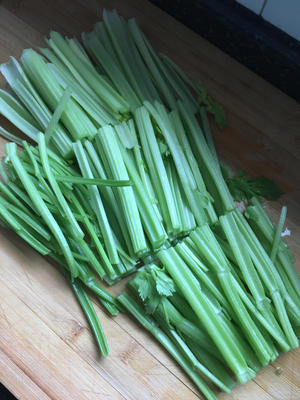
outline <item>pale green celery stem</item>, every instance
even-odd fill
[[[160,220],[158,219],[157,214],[151,201],[147,193],[135,167],[131,159],[128,155],[126,149],[124,149],[120,146],[122,154],[123,159],[125,164],[130,178],[134,182],[133,190],[135,191],[138,207],[140,212],[144,227],[151,243],[154,248],[160,247],[165,241],[167,237],[165,230]]]
[[[205,136],[207,144],[215,161],[216,166],[220,165],[219,164],[219,160],[216,151],[214,143],[210,126],[207,114],[206,109],[204,106],[200,106],[200,114],[202,122],[203,129]]]
[[[165,54],[161,54],[161,56],[166,64],[172,69],[173,69],[176,73],[182,80],[185,84],[191,88],[195,87],[194,86],[194,83],[176,63],[167,56]]]
[[[169,114],[171,123],[173,124],[173,130],[176,134],[179,145],[184,155],[187,162],[184,165],[186,169],[187,177],[191,177],[190,181],[191,187],[191,192],[185,180],[182,182],[184,190],[186,191],[186,196],[191,199],[193,199],[192,206],[193,204],[192,210],[195,216],[196,220],[198,219],[198,225],[202,225],[200,217],[196,218],[199,213],[199,200],[202,200],[197,198],[197,192],[200,196],[203,193],[209,196],[199,168],[199,166],[192,151],[191,147],[188,141],[184,127],[177,110],[172,110]],[[212,203],[208,198],[208,203],[206,209],[207,215],[212,223],[215,223],[217,219]]]
[[[64,183],[69,183],[81,185],[95,185],[100,186],[119,187],[130,186],[132,185],[130,181],[131,180],[116,180],[112,179],[92,178],[93,179],[88,178],[84,178],[79,176],[63,175],[57,175],[56,173],[55,177],[57,181]]]
[[[177,109],[170,111],[169,115],[174,128],[174,132],[176,133],[178,141],[185,155],[187,161],[192,172],[192,178],[190,182],[191,187],[194,191],[197,187],[201,192],[206,190],[205,184],[200,171],[199,166],[196,160],[189,142],[181,119],[179,113]]]
[[[171,109],[176,109],[176,103],[175,99],[173,95],[162,76],[153,58],[153,57],[149,51],[149,44],[143,34],[140,30],[137,24],[135,19],[129,19],[128,24],[129,28],[136,45],[141,53],[145,63],[148,67],[149,71],[157,85],[158,89],[161,93],[166,102]]]
[[[34,125],[28,122],[27,115],[24,115],[19,106],[21,107],[16,100],[12,101],[11,102],[12,96],[2,90],[0,90],[0,113],[16,126],[18,128],[34,141],[37,141],[37,135],[39,131]]]
[[[220,259],[220,257],[217,258],[213,252],[212,248],[215,248],[217,242],[214,243],[210,241],[209,244],[205,242],[204,238],[199,235],[200,231],[200,227],[198,232],[194,231],[190,236],[194,240],[200,250],[200,247],[207,257],[210,253],[211,266],[216,269],[216,271],[219,281],[227,299],[235,313],[233,316],[238,319],[239,323],[242,327],[244,332],[256,353],[256,354],[262,365],[266,365],[269,363],[271,355],[271,351],[262,335],[243,304],[238,294],[233,289],[231,279],[231,273],[225,258],[225,255]],[[221,249],[217,249],[217,251],[221,251]],[[223,263],[222,258],[224,258]]]
[[[262,366],[255,353],[243,334],[238,327],[233,324],[229,323],[225,318],[219,315],[220,322],[224,328],[232,338],[238,347],[242,355],[246,361],[248,366],[254,371],[256,372],[260,370]]]
[[[22,119],[27,121],[28,123],[29,124],[38,129],[39,128],[39,124],[37,122],[33,117],[22,104],[18,102],[18,100],[9,93],[2,89],[1,88],[0,93],[1,104],[6,103],[8,107],[15,111],[15,113],[19,115]]]
[[[165,348],[175,359],[197,386],[201,390],[208,400],[217,400],[217,398],[204,380],[200,376],[197,372],[193,371],[189,363],[184,356],[179,350],[173,341],[160,329],[158,327],[153,320],[147,315],[145,313],[141,306],[133,300],[134,299],[124,292],[118,296],[118,299],[122,304],[144,327],[146,329],[152,333],[153,335]]]
[[[285,206],[283,206],[281,210],[281,212],[277,227],[275,233],[272,246],[270,257],[271,261],[274,263],[277,256],[278,251],[280,243],[281,237],[281,235],[285,221],[287,212],[287,207]]]
[[[73,66],[72,64],[52,39],[45,39],[46,43],[50,48],[41,49],[41,52],[53,63],[57,66],[61,68],[67,68],[68,74],[70,74],[71,72],[72,80],[78,81],[79,84],[88,95],[93,97],[93,98],[97,99],[97,97],[91,88],[87,85],[85,81]]]
[[[21,210],[26,213],[28,211],[26,206],[25,208],[24,204],[12,193],[12,192],[8,185],[4,184],[0,181],[0,192],[2,192],[8,199],[12,203]]]
[[[96,313],[94,308],[87,294],[84,290],[79,282],[75,281],[71,283],[73,291],[79,302],[84,312],[92,330],[100,352],[104,356],[109,356],[109,350],[105,336],[103,330]]]
[[[155,61],[165,80],[169,82],[169,84],[173,89],[177,97],[187,104],[195,113],[197,109],[197,105],[194,98],[182,80],[178,79],[178,75],[175,74],[173,70],[168,67],[154,50],[147,40],[147,45],[150,53]]]
[[[80,248],[87,257],[88,259],[89,264],[92,266],[97,273],[102,280],[106,274],[102,266],[99,262],[97,257],[95,255],[91,248],[84,240],[85,239],[80,239],[82,240],[78,240],[78,244]]]
[[[51,32],[50,36],[52,41],[55,45],[63,54],[68,60],[76,70],[79,74],[85,81],[89,87],[93,89],[101,100],[105,102],[107,106],[116,112],[128,112],[128,104],[112,87],[96,70],[86,63],[73,52],[66,42],[59,33],[55,32]]]
[[[108,112],[108,106],[104,104],[103,100],[101,100],[93,90],[89,88],[85,91],[86,87],[83,83],[83,85],[71,76],[66,66],[59,59],[54,53],[51,49],[45,48],[46,49],[41,49],[42,53],[50,60],[52,64],[49,64],[49,67],[55,75],[60,84],[65,87],[69,86],[73,89],[74,97],[78,103],[82,105],[86,112],[93,116],[94,120],[98,122],[100,121],[100,125],[104,125],[106,123],[116,122],[119,117],[119,114],[110,109]]]
[[[7,184],[7,185],[11,191],[15,193],[18,197],[20,199],[34,212],[36,212],[34,204],[30,198],[26,193],[26,191],[21,189],[15,184],[11,181],[10,180]]]
[[[174,202],[176,208],[176,212],[178,216],[180,221],[180,225],[181,229],[177,233],[178,237],[179,236],[184,232],[185,226],[185,222],[183,218],[182,217],[182,212],[183,204],[181,196],[176,195],[175,189],[172,172],[171,171],[171,163],[172,161],[167,158],[166,158],[164,162],[166,172],[170,186],[171,191]]]
[[[105,71],[110,77],[116,88],[121,94],[128,102],[132,110],[133,110],[139,106],[141,106],[141,102],[136,95],[123,73],[114,62],[113,58],[110,55],[106,50],[94,32],[87,34],[83,33],[82,38],[85,45],[93,57],[96,62],[102,66]]]
[[[280,261],[280,268],[284,269],[299,298],[300,296],[300,278],[296,271],[290,258],[290,251],[287,247],[283,241],[281,241],[281,246],[278,254],[278,258],[277,262]],[[274,231],[275,229],[270,219],[257,198],[251,198],[250,203],[257,207],[259,212],[257,221],[253,221],[255,222],[253,229],[259,229],[267,239],[271,246],[274,236]],[[251,227],[254,223],[250,220]]]
[[[22,144],[22,140],[20,138],[13,134],[8,131],[1,126],[0,127],[0,135],[6,139],[10,141],[14,142],[19,145],[21,146]]]
[[[97,186],[93,185],[89,185],[88,190],[90,197],[91,204],[97,217],[98,223],[103,236],[106,249],[111,263],[113,264],[117,264],[120,262],[117,251],[112,231],[109,224]],[[89,178],[94,178],[81,142],[77,141],[77,142],[73,144],[74,151],[81,171],[83,176]]]
[[[138,54],[135,50],[131,35],[129,33],[127,24],[118,16],[116,12],[111,12],[104,10],[103,15],[103,19],[106,30],[108,33],[115,52],[117,57],[126,77],[130,82],[135,92],[142,103],[146,99],[154,100],[151,96],[151,84],[149,83],[148,70],[142,67],[141,61]],[[140,76],[144,77],[141,80]]]
[[[133,249],[128,230],[128,228],[122,215],[121,210],[115,196],[115,194],[111,187],[99,187],[100,192],[103,196],[106,202],[109,206],[113,212],[116,218],[116,224],[118,225],[118,229],[121,229],[121,236],[127,247],[129,252],[133,254]],[[92,164],[95,170],[95,174],[99,175],[102,179],[106,179],[107,175],[102,164],[94,146],[91,142],[85,141],[84,145],[87,151]],[[100,146],[99,155],[104,156]],[[112,224],[112,215],[110,217],[111,222]],[[96,143],[97,146],[97,140]]]
[[[99,21],[101,22],[97,22],[94,26],[94,30],[93,30],[96,35],[98,39],[103,45],[106,50],[110,55],[112,58],[114,62],[119,68],[120,69],[122,68],[121,64],[116,52],[113,47],[113,44],[108,34],[108,32],[103,21]]]
[[[28,90],[26,86],[19,81],[17,81],[12,88],[38,122],[40,123],[41,130],[45,130],[50,122],[51,117],[51,113],[48,108],[40,97],[38,97],[38,94],[34,95]],[[53,144],[56,148],[59,153],[64,157],[69,158],[72,152],[72,148],[71,141],[68,135],[65,131],[61,124],[58,124],[55,131],[53,135]]]
[[[167,317],[171,323],[173,325],[184,335],[194,341],[194,343],[201,347],[206,349],[206,350],[220,361],[224,361],[222,357],[218,351],[215,345],[205,331],[205,330],[200,329],[197,325],[181,315],[181,314],[171,302],[166,298],[164,301],[164,309],[167,313]],[[161,315],[164,315],[164,310],[163,312],[162,307],[160,304],[158,311]],[[131,283],[130,281],[130,288],[132,288]]]
[[[290,347],[287,342],[281,330],[282,329],[278,330],[271,324],[269,322],[257,309],[251,300],[250,296],[247,294],[235,278],[231,276],[232,283],[234,288],[237,292],[245,305],[253,315],[269,333],[279,344],[283,351],[289,351]]]
[[[35,231],[41,236],[48,241],[51,239],[51,236],[47,230],[42,226],[40,221],[36,218],[34,218],[26,212],[25,212],[21,209],[20,208],[13,205],[8,202],[1,196],[0,197],[0,203],[9,211],[16,215],[17,218],[22,220]]]
[[[82,58],[82,60],[89,64],[92,68],[94,66],[89,58],[87,53],[84,48],[81,44],[77,38],[71,38],[69,39],[67,38],[68,43],[70,47],[77,56]]]
[[[144,132],[145,129],[143,123],[142,118],[140,113],[136,112],[135,117],[140,136],[141,145],[145,159],[145,163],[146,163],[149,174],[144,174],[147,182],[147,188],[154,202],[158,197],[157,207],[161,212],[162,220],[165,225],[168,232],[172,232],[172,228],[170,218],[168,212],[166,201],[160,188],[159,177],[154,166],[152,159],[148,142],[146,136]]]
[[[257,357],[263,366],[267,365],[270,361],[272,356],[272,351],[267,342],[254,321],[249,314],[240,297],[239,294],[236,293],[232,284],[232,275],[227,271],[222,274],[218,274],[219,279],[222,287],[229,301],[244,332],[244,333],[255,352]]]
[[[9,157],[13,165],[15,170],[37,211],[42,217],[56,239],[64,255],[71,272],[72,279],[78,276],[78,271],[68,243],[56,221],[44,202],[38,192],[36,188],[28,176],[19,159],[17,155],[17,149],[15,143],[10,143],[6,145],[6,150]]]
[[[125,120],[121,123],[114,126],[116,132],[119,140],[126,149],[131,149],[135,147],[138,143],[133,120],[134,119],[130,118],[127,123]]]
[[[279,273],[270,259],[268,255],[256,237],[248,224],[241,214],[236,210],[235,215],[240,226],[242,228],[245,235],[248,236],[248,243],[252,243],[251,244],[250,248],[252,256],[256,254],[254,250],[261,250],[256,252],[257,256],[256,259],[261,257],[264,266],[266,263],[265,272],[263,269],[260,271],[267,273],[266,279],[270,278],[270,282],[274,282],[272,283],[279,286],[278,287],[288,303],[293,307],[295,307],[280,277]],[[292,265],[290,265],[291,272],[293,270],[297,277],[299,279]],[[299,313],[299,309],[297,312],[295,308],[295,312]],[[261,225],[259,224],[260,229],[262,229]],[[263,215],[267,216],[264,212]],[[292,276],[288,274],[289,277]],[[266,284],[267,288],[269,286]]]
[[[171,190],[162,158],[150,118],[148,111],[143,107],[136,110],[136,119],[137,123],[143,150],[150,172],[155,183],[156,193],[159,199],[161,207],[164,210],[163,215],[167,228],[170,233],[177,232],[181,230],[180,222]],[[146,153],[148,147],[149,151],[149,154]]]
[[[189,339],[185,340],[191,350],[195,355],[199,361],[203,364],[211,371],[213,371],[214,375],[226,385],[230,390],[235,386],[235,382],[226,370],[225,366],[218,361],[217,359],[205,350],[197,345],[196,343]]]
[[[196,225],[196,221],[194,215],[189,206],[183,186],[179,180],[179,178],[176,170],[173,164],[172,169],[172,171],[174,176],[174,180],[176,196],[181,196],[181,197],[183,201],[183,213],[182,218],[183,218],[185,222],[184,223],[186,227],[185,229],[185,233],[187,233],[195,229]]]
[[[139,144],[138,143],[135,147],[134,145],[133,151],[135,159],[135,163],[145,190],[147,193],[153,206],[159,220],[160,220],[161,223],[163,219],[158,207],[156,203],[155,195],[154,191],[153,186],[148,173],[145,169],[144,161],[142,157],[141,149]]]
[[[11,87],[12,87],[20,83],[28,92],[35,100],[38,103],[45,109],[44,103],[41,103],[41,99],[39,95],[33,86],[30,82],[18,61],[13,57],[11,57],[9,62],[0,65],[0,69],[2,73]]]
[[[78,277],[91,291],[97,295],[97,297],[101,303],[107,310],[110,314],[114,316],[118,314],[117,301],[112,295],[99,285],[85,264],[75,261],[77,267],[79,272],[79,276]],[[62,266],[66,268],[65,264],[58,254],[52,253],[49,255],[55,260]]]
[[[59,186],[54,177],[51,170],[47,154],[46,139],[45,135],[39,132],[38,139],[38,145],[40,153],[40,157],[44,172],[48,180],[57,199],[63,210],[64,214],[70,225],[72,227],[71,230],[74,239],[80,241],[84,236],[83,232],[76,220],[64,196],[61,191]]]
[[[31,48],[23,51],[21,59],[26,72],[38,87],[40,93],[53,111],[56,107],[58,102],[63,93],[63,89],[59,84],[57,80],[42,56],[35,52]],[[70,99],[66,106],[64,113],[62,115],[62,121],[65,125],[75,140],[77,140],[87,136],[93,136],[97,130],[82,108],[72,99]]]
[[[73,95],[74,99],[78,102],[93,119],[96,122],[101,126],[102,126],[108,123],[116,123],[119,118],[119,114],[108,108],[100,98],[94,94],[93,96],[85,91],[81,85],[69,75],[64,66],[54,60],[53,59],[53,64],[50,64],[49,67],[56,77],[59,83],[64,87],[70,86],[73,91]],[[47,56],[50,58],[50,55]]]
[[[192,252],[184,242],[176,244],[175,249],[192,271],[197,277],[216,298],[219,301],[229,314],[232,314],[231,307],[226,299],[220,291],[214,284],[211,280],[208,274],[206,274],[207,269],[206,268],[199,259],[198,260]]]
[[[18,221],[0,201],[0,214],[3,220],[22,238],[28,243],[36,250],[43,255],[47,255],[47,254],[51,253],[51,250],[42,243],[27,230]]]
[[[98,253],[103,264],[105,270],[111,279],[114,279],[116,276],[115,270],[114,270],[98,237],[93,227],[93,225],[90,221],[83,208],[79,201],[75,195],[73,193],[70,199],[77,210],[79,214],[83,216],[83,222],[86,228],[96,247]]]
[[[232,213],[230,213],[223,216],[221,216],[219,220],[235,257],[236,262],[242,273],[244,279],[257,304],[257,308],[261,311],[267,308],[269,303],[266,297],[263,286],[261,282],[257,272],[247,251],[247,245],[244,239],[240,234]]]
[[[171,329],[168,333],[175,341],[175,342],[181,350],[185,355],[187,359],[192,363],[193,369],[201,373],[205,376],[210,380],[223,391],[227,393],[231,393],[231,389],[229,388],[219,379],[212,373],[200,362],[184,341],[178,334],[175,330]]]
[[[110,214],[110,222],[111,228],[115,236],[116,236],[122,241],[122,245],[125,245],[130,253],[133,254],[133,249],[132,244],[126,223],[122,215],[122,211],[117,201],[115,193],[111,187],[99,187],[100,195],[103,196],[105,210],[107,210],[106,212]],[[104,178],[108,175],[111,176],[111,172],[105,154],[102,150],[98,148],[98,142],[96,139],[93,145],[90,141],[85,141],[85,145],[89,158],[90,166],[92,170],[93,176],[100,176]],[[96,152],[96,147],[98,152]]]
[[[9,181],[10,177],[10,173],[7,169],[7,167],[3,158],[0,161],[0,177],[6,185]],[[1,179],[0,181],[1,183]]]
[[[298,347],[298,340],[294,332],[286,311],[284,302],[281,296],[281,292],[283,296],[286,290],[278,272],[258,240],[242,215],[235,209],[234,216],[236,221],[242,234],[247,238],[247,242],[250,255],[272,299],[277,312],[280,323],[282,328],[285,333],[292,348]]]
[[[152,57],[153,61],[157,67],[157,72],[159,72],[164,81],[170,85],[169,93],[175,98],[176,97],[183,101],[193,112],[197,112],[197,103],[191,93],[186,86],[183,80],[171,69],[166,66],[162,61],[158,54],[156,53],[144,34],[140,31],[142,38],[143,38],[150,57]],[[157,81],[159,88],[164,92],[166,88],[161,88],[161,84]],[[174,108],[175,107],[169,107]]]
[[[296,273],[289,259],[289,249],[283,245],[285,245],[282,240],[280,244],[280,249],[277,260],[274,264],[280,277],[279,284],[279,288],[289,307],[289,312],[298,323],[300,323],[300,298],[295,290],[295,286],[297,286],[297,278],[300,283],[297,273]],[[252,201],[253,206],[251,206],[251,212],[256,214],[255,221],[251,217],[250,222],[252,227],[268,254],[270,253],[274,235],[274,228],[267,215],[260,205]],[[296,280],[291,281],[286,275],[286,269],[282,266],[290,263],[290,269],[296,277]]]
[[[147,248],[141,221],[138,209],[135,199],[133,189],[132,187],[116,188],[121,205],[132,243],[134,252],[137,254],[142,254]],[[106,155],[107,159],[112,175],[116,179],[129,179],[116,136],[114,129],[110,126],[101,128],[97,137],[102,146],[102,150]]]
[[[58,123],[61,117],[61,116],[65,109],[66,105],[70,98],[72,94],[72,89],[69,87],[67,87],[64,92],[58,103],[54,112],[45,131],[45,140],[47,144],[52,137],[55,132]]]
[[[182,116],[187,125],[195,147],[195,152],[198,156],[198,161],[201,164],[202,172],[206,178],[206,184],[210,192],[213,196],[215,200],[215,205],[219,213],[221,214],[234,208],[234,203],[232,197],[221,173],[220,169],[216,163],[210,151],[204,138],[203,133],[195,117],[182,102],[178,102],[179,107]]]
[[[186,194],[187,199],[194,214],[198,224],[201,225],[207,221],[207,218],[203,209],[197,200],[196,195],[197,191],[192,173],[189,167],[188,162],[180,145],[177,137],[174,133],[174,125],[173,127],[164,106],[156,102],[154,107],[149,103],[145,101],[145,106],[156,121],[161,130],[170,150],[178,174]],[[204,187],[203,190],[199,189],[200,195],[206,196],[206,190]],[[216,220],[216,215],[210,215],[210,220],[215,223]]]
[[[182,230],[183,233],[187,232],[191,229],[190,225],[190,221],[187,215],[185,206],[184,205],[183,198],[181,195],[179,184],[177,180],[178,178],[175,168],[171,160],[167,160],[166,165],[166,169],[171,186],[173,196],[177,205],[178,213],[180,217],[181,222]]]
[[[164,65],[167,71],[167,74],[170,74],[172,77],[172,81],[174,81],[179,87],[179,89],[181,93],[182,100],[185,101],[184,98],[187,98],[187,103],[189,103],[193,108],[196,111],[198,107],[198,104],[195,98],[190,89],[193,85],[192,84],[188,84],[184,78],[178,72],[179,67],[165,55],[162,53],[158,53],[158,54]]]
[[[198,282],[186,265],[179,257],[174,249],[172,248],[167,250],[163,250],[158,253],[159,258],[181,291],[192,308],[206,328],[209,334],[222,354],[226,361],[237,377],[239,382],[245,382],[253,377],[253,371],[249,370],[247,364],[235,342],[220,322],[212,307],[207,301],[201,290]]]

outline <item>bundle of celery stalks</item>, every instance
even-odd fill
[[[19,64],[14,58],[0,67],[9,87],[0,91],[0,112],[31,139],[29,144],[1,127],[0,133],[11,141],[6,144],[6,156],[1,160],[0,205],[1,224],[12,229],[40,253],[52,257],[68,279],[89,321],[102,355],[109,355],[104,334],[86,290],[91,290],[111,315],[127,310],[166,348],[208,399],[216,399],[210,383],[229,393],[236,382],[243,383],[253,378],[259,369],[276,359],[280,353],[297,347],[300,333],[300,281],[293,265],[293,256],[281,236],[287,210],[284,206],[276,228],[264,210],[259,195],[275,197],[279,194],[275,186],[263,179],[256,182],[240,174],[232,179],[218,160],[211,134],[210,122],[214,118],[220,130],[225,122],[223,109],[210,98],[201,84],[191,81],[177,65],[164,55],[156,53],[134,19],[126,21],[114,11],[103,11],[103,21],[96,24],[92,32],[82,34],[82,41],[62,37],[58,32],[51,32],[45,48],[24,50]],[[110,285],[138,269],[128,285],[128,290],[115,298],[99,284],[99,279]],[[234,200],[246,200],[246,208],[242,213]]]

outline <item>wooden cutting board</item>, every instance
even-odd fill
[[[90,331],[77,303],[63,278],[55,268],[12,233],[0,230],[0,381],[5,385],[20,399],[45,399],[68,400],[87,399],[116,400],[120,399],[137,400],[157,399],[161,400],[202,398],[193,385],[158,344],[126,314],[111,319],[95,304],[96,308],[108,339],[111,355],[105,359],[99,359]],[[277,221],[281,205],[288,204],[288,216],[287,225],[292,232],[288,242],[297,257],[296,269],[300,270],[300,175],[300,135],[300,108],[297,103],[182,25],[146,1],[131,0],[121,1],[5,0],[0,3],[0,62],[6,62],[10,54],[19,57],[23,48],[43,45],[43,38],[52,28],[70,36],[92,28],[93,24],[100,19],[103,7],[115,8],[126,17],[136,17],[156,48],[168,54],[191,76],[203,81],[213,96],[226,107],[229,125],[223,133],[214,132],[218,151],[224,161],[233,168],[243,168],[252,176],[264,175],[276,181],[286,193],[279,202],[266,205],[273,219]],[[222,400],[300,400],[300,352],[298,348],[287,354],[281,355],[278,360],[262,370],[254,380],[233,390],[231,395],[219,395]],[[276,367],[282,367],[283,374],[278,376],[274,373]],[[111,289],[116,293],[120,292],[122,284]],[[0,141],[0,148],[3,155],[4,140]]]

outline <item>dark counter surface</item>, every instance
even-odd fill
[[[233,0],[149,0],[162,9],[231,56],[298,101],[300,101],[300,42],[285,33]]]

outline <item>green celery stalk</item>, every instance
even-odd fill
[[[178,104],[181,115],[187,127],[189,138],[193,147],[196,158],[200,166],[201,172],[205,180],[209,193],[214,197],[214,205],[220,215],[227,211],[234,209],[234,203],[232,197],[220,171],[219,164],[216,163],[204,138],[201,128],[198,123],[194,114],[187,108],[185,104],[179,101]]]
[[[176,135],[174,135],[174,128],[164,106],[155,101],[155,108],[149,102],[145,102],[145,106],[158,125],[166,141],[172,155],[175,166],[186,195],[187,199],[199,226],[208,221],[203,208],[203,203],[207,209],[211,222],[216,222],[216,216],[212,209],[208,208],[209,202],[209,197],[204,185],[201,188],[196,186],[193,191],[194,180],[187,160],[181,147],[178,139]],[[190,181],[190,185],[186,184]]]
[[[144,228],[151,243],[154,248],[159,248],[166,241],[167,237],[163,226],[160,220],[158,219],[157,214],[147,192],[146,192],[142,181],[131,159],[128,155],[125,149],[120,146],[121,151],[124,163],[125,163],[128,174],[133,183],[133,188],[136,198],[137,203],[143,224]]]
[[[119,259],[114,238],[107,217],[98,189],[95,185],[88,185],[88,191],[92,202],[91,204],[96,214],[99,226],[103,236],[105,245],[109,256],[110,262],[113,264],[119,264]],[[83,177],[93,179],[94,177],[91,170],[88,160],[81,142],[77,141],[73,146],[79,167],[82,173]]]
[[[87,294],[78,280],[74,280],[71,284],[73,291],[79,302],[84,312],[89,323],[93,333],[100,352],[104,356],[109,356],[109,350],[105,336],[101,325],[98,318],[95,310]]]
[[[113,58],[111,57],[109,53],[102,44],[94,32],[92,32],[87,34],[85,33],[82,34],[82,38],[85,45],[95,62],[101,65],[107,74],[111,79],[117,89],[120,93],[128,102],[132,111],[142,104],[130,85],[123,73],[114,62]]]
[[[285,206],[283,206],[281,212],[277,227],[275,233],[272,246],[270,257],[271,261],[274,263],[278,252],[279,244],[280,246],[281,235],[285,221],[287,212],[287,207]]]
[[[116,180],[112,179],[90,178],[86,178],[78,176],[56,175],[55,174],[55,179],[59,182],[66,182],[74,184],[85,185],[90,185],[105,186],[116,187],[131,186],[131,184],[130,180]]]
[[[232,339],[227,330],[223,327],[212,308],[210,304],[206,302],[205,298],[200,288],[199,283],[172,247],[167,250],[161,250],[157,255],[185,297],[191,307],[205,326],[209,334],[223,356],[229,366],[235,374],[240,383],[245,382],[253,377],[254,372],[248,368],[247,364],[235,342]]]
[[[164,220],[168,233],[175,234],[183,230],[182,229],[172,193],[162,158],[150,118],[149,112],[144,107],[142,107],[136,110],[135,117],[146,162],[148,166],[150,175],[154,185],[157,197],[158,197]]]
[[[118,187],[116,190],[127,226],[135,254],[141,254],[145,251],[147,247],[140,217],[134,194],[132,187]],[[108,125],[100,129],[100,130],[96,137],[96,141],[98,142],[98,146],[105,155],[113,178],[120,180],[127,180],[129,179],[125,165],[120,150],[115,131],[112,127]]]
[[[173,94],[163,78],[156,64],[152,54],[149,50],[150,45],[143,34],[140,30],[137,24],[135,19],[131,19],[127,22],[132,36],[136,45],[140,52],[144,60],[144,62],[147,66],[150,73],[159,91],[166,102],[171,109],[176,108],[176,102]]]
[[[6,201],[3,197],[0,196],[0,202],[2,205],[4,207],[9,211],[14,214],[17,218],[23,221],[42,237],[48,241],[51,239],[51,236],[47,230],[41,225],[41,221],[36,219],[31,215],[26,212],[25,212],[18,207],[15,206]]]
[[[50,39],[48,42],[54,51],[55,52],[57,47],[61,53],[67,58],[69,62],[86,83],[108,107],[115,112],[126,113],[128,110],[128,104],[98,72],[74,53],[68,44],[59,33],[51,31],[50,35]]]
[[[43,57],[31,49],[27,49],[22,53],[21,60],[25,71],[38,89],[42,97],[48,105],[54,112],[60,99],[63,94],[63,89],[49,68],[49,66],[45,61]],[[87,136],[93,136],[96,132],[96,128],[84,111],[73,98],[70,98],[61,117],[62,121],[72,136],[74,140],[77,140]]]
[[[84,233],[77,222],[61,190],[52,173],[49,162],[48,157],[46,143],[46,137],[43,133],[39,133],[38,138],[38,144],[40,155],[40,157],[44,172],[60,205],[62,208],[66,218],[71,227],[71,231],[74,239],[79,241],[84,238]]]
[[[115,279],[116,275],[115,271],[112,266],[100,241],[94,229],[93,225],[90,221],[80,202],[77,198],[75,194],[72,193],[70,199],[72,203],[78,212],[83,218],[83,220],[82,221],[87,231],[92,239],[98,253],[103,264],[103,266],[110,279]]]
[[[0,113],[4,116],[18,128],[34,141],[37,141],[37,135],[39,130],[36,126],[36,122],[32,121],[32,117],[26,111],[13,97],[4,91],[5,90],[0,89]]]
[[[100,186],[99,189],[100,193],[105,200],[106,205],[111,209],[107,211],[110,213],[110,223],[115,234],[117,234],[119,240],[125,244],[130,254],[133,254],[133,249],[128,230],[128,228],[123,217],[122,218],[122,213],[118,203],[114,192],[111,187],[104,186]],[[102,162],[100,159],[100,154],[103,156],[101,149],[97,148],[98,152],[96,151],[97,143],[95,140],[94,144],[89,141],[85,141],[84,145],[95,171],[94,175],[106,180],[107,178],[107,174],[105,170]]]
[[[111,45],[110,50],[115,54],[114,58],[118,59],[119,65],[122,69],[125,76],[128,80],[141,102],[142,102],[146,99],[151,100],[155,99],[156,91],[149,75],[149,73],[142,60],[139,53],[135,47],[132,36],[130,34],[128,26],[124,20],[119,17],[116,11],[111,11],[104,10],[103,15],[103,20],[106,33],[103,36],[103,29],[98,30],[98,38],[101,34],[101,38],[105,40],[105,45],[107,46],[110,39]]]
[[[45,131],[45,139],[47,144],[52,137],[55,131],[57,125],[60,119],[63,112],[64,112],[66,105],[70,98],[72,94],[72,89],[68,87],[67,87],[64,92],[57,105],[55,110]]]
[[[213,371],[214,375],[221,381],[231,390],[235,385],[234,381],[227,371],[224,364],[220,363],[218,359],[217,359],[207,351],[207,349],[200,348],[197,344],[190,339],[186,339],[187,344],[191,350],[195,355],[199,361],[203,364],[211,371]]]
[[[24,227],[24,223],[20,224],[16,218],[9,210],[6,206],[2,204],[2,201],[0,201],[0,214],[3,220],[23,239],[28,243],[36,250],[43,255],[47,255],[52,251],[42,243],[35,237]]]
[[[65,88],[68,86],[72,88],[73,94],[74,99],[83,107],[88,115],[95,121],[95,125],[102,126],[108,124],[115,124],[120,117],[117,113],[113,112],[113,110],[109,110],[107,106],[96,96],[91,96],[89,92],[88,94],[79,83],[70,77],[67,71],[66,71],[56,63],[48,65],[50,69],[57,79],[60,84]]]
[[[140,322],[142,326],[153,334],[153,335],[165,348],[175,359],[197,386],[205,396],[206,396],[207,400],[217,400],[217,398],[207,384],[200,375],[193,370],[190,364],[177,346],[156,324],[153,319],[146,315],[143,309],[139,304],[135,302],[133,298],[124,292],[117,298],[126,309]]]
[[[56,239],[64,255],[71,273],[72,279],[76,278],[78,276],[78,272],[75,263],[75,261],[70,250],[68,243],[59,226],[56,221],[39,194],[36,188],[28,176],[19,159],[17,155],[17,146],[13,143],[7,143],[6,146],[6,151],[13,166],[32,202],[35,208],[39,213],[49,228]]]
[[[254,234],[247,222],[239,212],[235,210],[234,216],[237,223],[242,234],[245,235],[251,257],[267,289],[276,309],[279,320],[282,328],[285,333],[292,348],[298,347],[298,340],[294,332],[286,311],[284,302],[281,296],[281,292],[284,296],[285,289],[279,274],[262,246]]]

